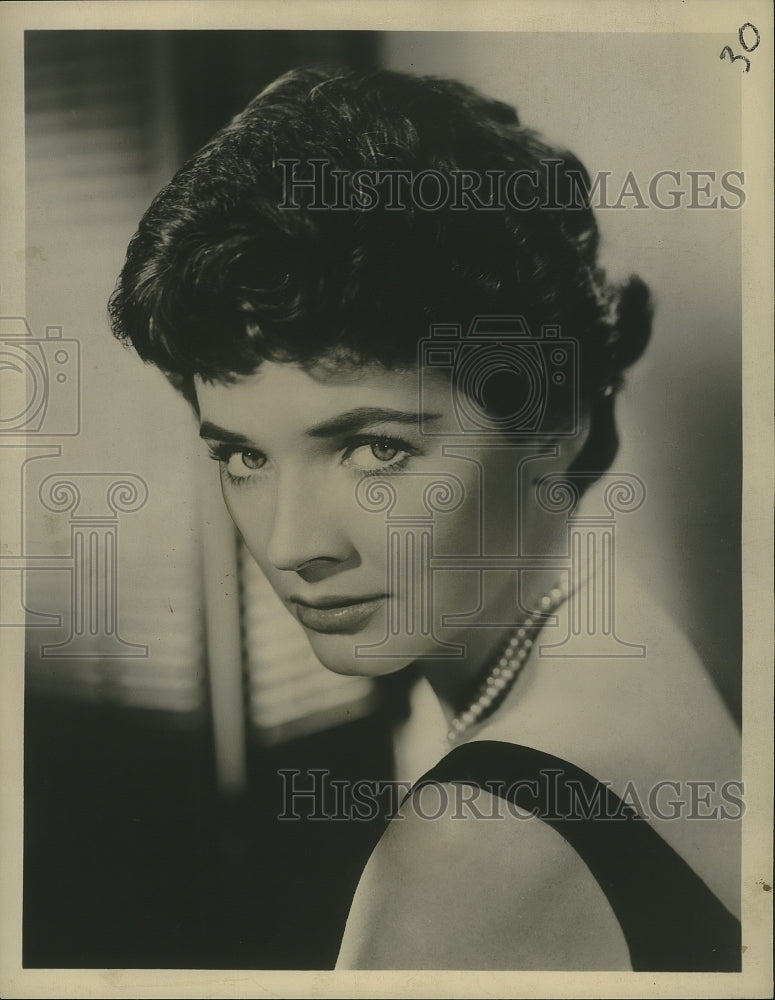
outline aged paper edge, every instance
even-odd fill
[[[431,5],[395,0],[359,4],[313,0],[203,3],[157,2],[3,3],[0,9],[0,136],[3,140],[0,199],[5,208],[0,253],[0,310],[3,315],[24,315],[24,148],[22,40],[24,28],[155,29],[334,29],[483,31],[490,30],[595,32],[735,33],[741,21],[754,20],[763,32],[765,58],[758,61],[756,82],[743,88],[743,158],[749,207],[743,210],[743,358],[744,474],[742,535],[744,620],[744,773],[747,805],[743,851],[744,967],[741,974],[371,972],[367,973],[158,970],[25,970],[21,968],[23,637],[18,629],[0,629],[0,764],[2,768],[2,809],[0,813],[0,995],[7,997],[259,997],[264,996],[465,997],[582,997],[771,996],[772,893],[762,892],[762,880],[772,886],[772,651],[773,647],[772,528],[773,459],[772,240],[772,63],[773,13],[764,0],[749,0],[743,5],[726,0],[589,2],[585,0],[527,0],[521,3],[448,0]]]

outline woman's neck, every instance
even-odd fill
[[[515,589],[513,583],[503,587],[490,608],[491,620],[503,622],[502,626],[479,626],[463,628],[454,634],[444,635],[444,639],[463,646],[464,652],[460,657],[419,660],[417,665],[434,692],[448,722],[468,706],[482,678],[495,663],[501,651],[513,632],[520,627],[531,611],[537,609],[541,598],[556,585],[556,574],[552,571],[541,571],[529,574],[529,583],[526,579],[521,587],[520,606],[515,602]]]

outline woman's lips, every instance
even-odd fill
[[[299,621],[304,627],[320,633],[329,634],[337,633],[352,634],[363,628],[383,603],[385,595],[378,595],[373,597],[361,598],[338,598],[322,600],[314,604],[291,598]]]

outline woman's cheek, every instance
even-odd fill
[[[271,528],[270,513],[267,503],[256,495],[256,491],[244,486],[239,487],[223,482],[223,498],[228,512],[248,551],[266,574],[268,568],[266,564],[266,552]]]

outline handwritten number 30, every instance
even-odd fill
[[[745,51],[750,53],[754,51],[760,43],[760,36],[757,27],[748,21],[739,28],[738,36],[740,45]],[[749,72],[750,68],[750,61],[746,56],[734,54],[730,46],[726,45],[722,50],[719,58],[723,60],[727,54],[731,63],[739,59],[745,62],[745,73]],[[750,29],[755,34],[755,41],[750,45],[746,43],[746,29]]]

